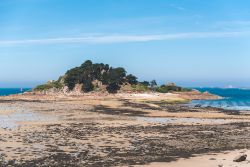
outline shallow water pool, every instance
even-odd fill
[[[23,109],[12,107],[0,106],[0,128],[9,129],[17,128],[17,127],[21,126],[20,122],[25,122],[42,121],[49,121],[57,119],[55,118],[49,117],[42,114],[37,113]],[[10,111],[8,112],[5,111]]]

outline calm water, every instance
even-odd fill
[[[198,88],[199,91],[203,92],[207,91],[213,94],[219,95],[219,96],[223,97],[223,99],[217,100],[194,100],[191,105],[196,105],[198,104],[202,106],[203,107],[207,107],[207,106],[223,108],[227,109],[238,110],[250,110],[250,89],[241,89],[235,88],[231,89],[215,88]]]
[[[17,122],[23,122],[42,121],[48,121],[56,119],[57,118],[48,117],[44,115],[39,114],[21,107],[16,107],[8,105],[10,104],[0,103],[0,128],[4,128],[11,129],[21,126],[22,125]],[[4,96],[13,94],[17,94],[25,92],[30,90],[30,88],[20,89],[22,88],[0,88],[0,96]],[[10,111],[10,112],[6,114],[2,114],[6,112],[6,111]]]
[[[57,119],[57,117],[55,116],[47,115],[36,112],[33,111],[28,108],[24,108],[22,105],[14,106],[7,103],[0,103],[0,129],[2,128],[7,129],[11,129],[23,126],[26,126],[26,124],[20,124],[20,122],[32,122],[41,121],[39,122],[48,121],[56,121]]]
[[[4,96],[13,94],[17,94],[22,93],[26,91],[30,90],[30,88],[22,88],[24,89],[18,88],[0,88],[0,96]]]

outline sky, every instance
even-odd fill
[[[126,68],[127,72],[135,75],[141,80],[149,80],[156,79],[160,85],[167,82],[175,82],[181,86],[192,87],[224,87],[230,85],[237,87],[250,87],[250,79],[249,75],[250,67],[250,0],[135,0],[15,0],[0,0],[0,87],[33,87],[49,80],[56,79],[70,68],[81,65],[84,61],[89,59],[96,63],[106,63],[116,67],[120,66]]]

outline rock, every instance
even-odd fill
[[[198,104],[193,107],[197,108],[201,108],[203,106],[199,104]]]
[[[235,157],[233,161],[236,162],[241,162],[246,160],[247,156],[246,154],[242,154],[244,155],[240,155],[236,157]]]
[[[209,147],[204,147],[205,150],[209,150]]]

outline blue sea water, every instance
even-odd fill
[[[31,89],[29,88],[0,88],[0,96],[5,96],[15,94],[23,93]]]
[[[213,94],[218,95],[222,97],[222,99],[216,100],[196,100],[192,101],[192,105],[201,105],[202,107],[206,107],[208,106],[222,108],[226,109],[239,110],[250,110],[250,89],[230,88],[226,89],[222,88],[195,88],[198,90],[202,92],[206,92],[206,91]]]

